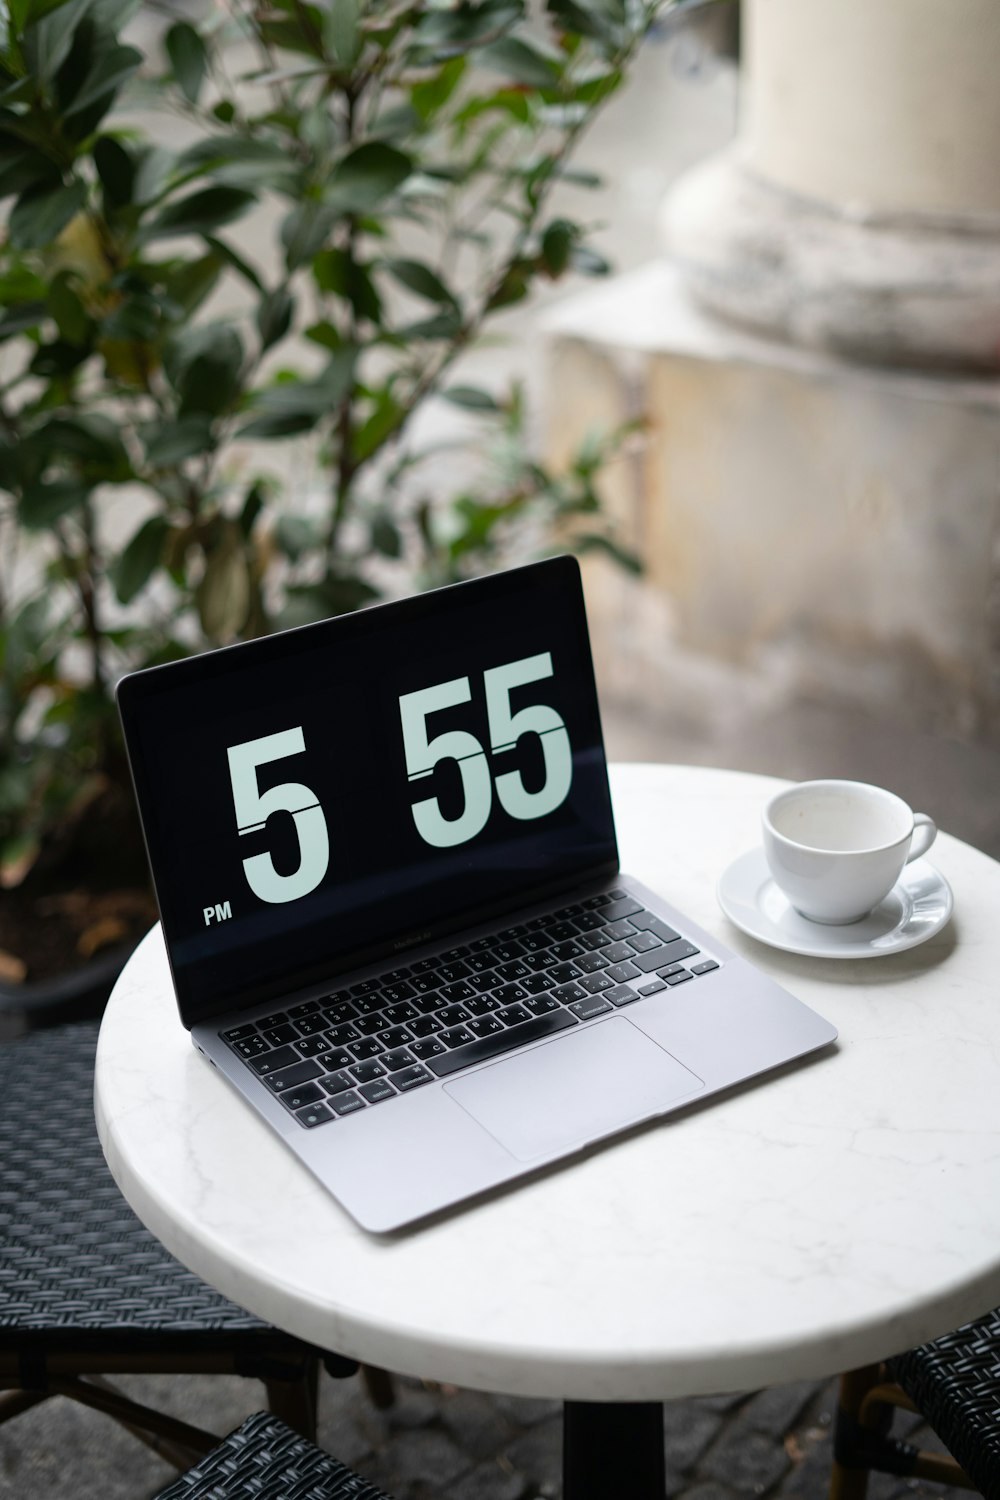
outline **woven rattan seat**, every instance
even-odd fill
[[[843,1378],[837,1426],[832,1496],[836,1500],[862,1500],[869,1471],[924,1477],[978,1491],[989,1500],[1000,1500],[1000,1309],[930,1343]],[[951,1458],[929,1453],[893,1437],[890,1429],[895,1407],[918,1412],[946,1446]]]
[[[260,1413],[252,1416],[185,1475],[176,1480],[156,1496],[154,1500],[390,1500],[384,1492],[296,1434],[270,1414]]]
[[[315,1392],[320,1357],[335,1374],[351,1374],[355,1363],[325,1355],[235,1306],[178,1263],[142,1225],[123,1199],[105,1164],[93,1117],[93,1082],[98,1023],[88,1022],[36,1031],[0,1047],[0,1385],[0,1421],[54,1394],[70,1395],[123,1419],[163,1452],[183,1464],[214,1446],[219,1439],[127,1401],[102,1379],[113,1373],[235,1373],[264,1380],[270,1405],[300,1431],[315,1434]]]

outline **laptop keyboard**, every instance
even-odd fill
[[[698,948],[622,889],[615,888],[442,953],[219,1033],[306,1129],[320,1126],[662,991],[687,983],[719,967],[715,960],[700,957]]]

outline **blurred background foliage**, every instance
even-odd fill
[[[281,0],[216,4],[196,19],[165,18],[153,46],[134,45],[136,0],[8,0],[0,15],[0,841],[0,883],[13,887],[34,870],[47,841],[118,787],[128,796],[112,690],[122,672],[366,605],[385,596],[456,580],[558,544],[609,550],[630,566],[601,510],[595,478],[629,433],[594,434],[559,474],[532,457],[523,398],[457,382],[451,368],[505,307],[529,296],[536,282],[607,269],[587,244],[585,228],[550,207],[558,183],[590,181],[570,165],[579,137],[621,84],[640,41],[669,0],[552,0],[529,16],[525,0],[464,0],[415,4],[384,0]],[[432,396],[465,410],[476,475],[447,494],[448,454],[413,435],[414,418]],[[310,441],[309,478],[289,479],[289,439]]]

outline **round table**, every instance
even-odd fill
[[[754,775],[674,766],[621,765],[610,771],[622,866],[769,973],[840,1028],[837,1047],[412,1230],[376,1238],[357,1227],[194,1049],[177,1016],[159,928],[143,940],[116,985],[101,1029],[96,1078],[97,1123],[110,1168],[136,1213],[179,1259],[236,1302],[307,1341],[391,1370],[486,1390],[588,1403],[658,1403],[667,1398],[745,1390],[852,1369],[950,1330],[1000,1302],[1000,999],[1000,864],[942,833],[929,857],[953,887],[955,916],[934,939],[894,956],[848,961],[798,957],[745,938],[719,911],[714,887],[726,864],[757,843],[760,807],[781,783]]]

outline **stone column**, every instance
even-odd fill
[[[671,191],[662,214],[667,243],[700,305],[735,322],[814,348],[876,363],[995,371],[1000,365],[1000,9],[996,0],[742,0],[743,40],[740,128],[734,146],[686,174]]]

